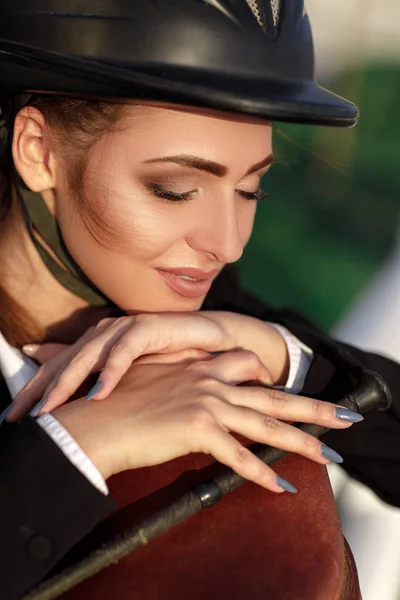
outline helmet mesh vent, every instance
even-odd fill
[[[271,4],[273,16],[274,25],[276,28],[279,24],[281,7],[281,0],[271,0]]]
[[[259,3],[263,1],[269,1],[271,6],[272,13],[274,25],[275,28],[277,28],[279,24],[281,10],[282,0],[246,0],[249,6],[257,20],[260,26],[265,30],[266,26],[263,20],[261,10],[260,12]]]
[[[262,18],[261,13],[259,7],[259,3],[258,5],[259,0],[246,0],[249,6],[257,20],[262,29],[265,29],[265,24]]]

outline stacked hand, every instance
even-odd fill
[[[31,355],[44,365],[14,400],[15,408],[11,414],[11,418],[20,418],[42,397],[41,412],[50,412],[67,401],[90,374],[101,372],[95,397],[99,400],[107,398],[134,361],[149,362],[171,362],[206,357],[212,352],[221,352],[238,348],[250,349],[252,337],[243,333],[256,323],[259,329],[265,327],[263,342],[270,362],[285,363],[286,351],[285,344],[277,331],[271,327],[252,318],[219,311],[194,313],[173,313],[151,314],[104,319],[90,329],[73,345],[48,344],[37,347]],[[269,363],[269,370],[265,369],[262,381],[268,385],[276,382]]]
[[[206,313],[179,315],[175,314],[145,315],[102,321],[73,345],[64,349],[44,364],[28,385],[15,400],[15,406],[7,420],[18,420],[43,393],[46,401],[41,411],[53,411],[54,416],[66,427],[106,478],[112,474],[123,470],[158,464],[192,452],[202,452],[229,466],[242,476],[276,492],[288,489],[270,468],[239,443],[232,433],[302,455],[323,464],[327,464],[326,447],[316,439],[289,425],[286,421],[312,423],[332,428],[346,428],[351,426],[352,413],[325,402],[291,395],[265,386],[275,381],[256,354],[249,350],[237,350],[241,340],[229,330],[227,312],[218,323],[219,315]],[[104,384],[94,399],[108,399],[103,402],[79,400],[64,404],[90,373],[101,371],[100,380]],[[265,345],[274,357],[285,346],[279,334],[272,328],[264,330]],[[43,346],[35,354],[43,356],[56,348]],[[237,385],[247,382],[260,382],[251,386]],[[213,356],[208,353],[222,351],[223,355]],[[238,316],[244,326],[247,318]],[[286,355],[282,354],[281,363],[286,361]]]

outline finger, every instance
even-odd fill
[[[101,327],[96,327],[90,339],[80,344],[73,356],[65,363],[46,388],[44,394],[46,401],[39,414],[52,411],[67,401],[76,391],[88,376],[101,370],[106,362],[109,353],[111,349],[125,333],[128,327],[132,327],[132,319],[123,317],[124,318],[105,320]]]
[[[248,407],[277,419],[287,421],[318,424],[330,428],[347,428],[356,422],[362,421],[363,417],[358,413],[337,406],[331,403],[305,397],[293,395],[274,389],[268,389],[257,386],[255,387],[232,387],[224,392],[224,395],[228,394],[229,401],[233,404]],[[338,407],[342,410],[337,411]]]
[[[201,361],[192,367],[211,376],[218,380],[231,385],[236,385],[243,382],[258,381],[266,385],[270,385],[273,381],[268,370],[259,358],[254,352],[247,350],[238,350],[236,351],[229,351],[214,357],[212,361]]]
[[[224,350],[224,336],[223,331],[217,323],[201,316],[165,314],[161,315],[149,314],[141,314],[136,317],[135,326],[129,331],[115,344],[110,353],[100,377],[101,389],[96,395],[96,399],[102,399],[108,396],[135,360],[142,355],[161,353],[177,352],[192,348],[197,348],[209,352],[216,350]]]
[[[32,358],[36,360],[39,364],[43,364],[68,348],[72,345],[68,344],[49,343],[47,344],[28,344],[22,347],[23,353]]]
[[[285,491],[282,486],[283,484],[288,492],[291,486],[284,485],[290,483],[278,477],[274,471],[228,433],[217,427],[211,430],[207,431],[207,445],[200,448],[200,451],[211,455],[218,461],[229,467],[234,471],[245,479],[253,482],[275,493],[281,493]],[[292,486],[291,492],[298,491]]]
[[[37,401],[41,399],[46,388],[56,375],[61,367],[69,358],[72,352],[71,348],[67,348],[41,366],[39,370],[35,374],[26,385],[16,396],[13,400],[13,406],[6,420],[12,422],[20,420],[23,416],[27,414]]]
[[[188,349],[183,351],[164,354],[153,354],[142,356],[135,360],[135,364],[179,364],[185,362],[189,362],[197,360],[202,360],[211,359],[212,357],[210,353],[197,349]]]
[[[11,422],[19,420],[32,409],[35,404],[44,397],[51,383],[56,381],[63,369],[89,340],[95,335],[95,331],[100,332],[106,327],[105,319],[95,327],[90,327],[80,339],[72,345],[66,347],[52,358],[46,361],[26,385],[13,400],[13,407],[6,419]],[[42,407],[41,412],[47,412],[48,408],[47,403]],[[61,398],[57,406],[62,404],[69,396],[64,399]],[[47,344],[40,347],[53,346],[60,346],[57,344]]]
[[[294,452],[321,464],[326,464],[329,462],[344,462],[341,456],[331,451],[330,457],[326,458],[326,446],[316,438],[304,432],[297,428],[254,410],[244,407],[233,406],[229,404],[226,404],[220,417],[222,425],[230,431],[233,431],[242,435],[249,439],[281,449],[288,452]]]

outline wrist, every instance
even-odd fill
[[[97,419],[95,403],[90,403],[83,399],[80,399],[64,405],[52,412],[54,417],[67,431],[86,455],[88,456],[105,480],[107,479],[118,470],[113,464],[113,455],[112,448],[103,441],[108,438],[106,430],[102,433]]]
[[[274,385],[285,385],[289,374],[290,364],[290,359],[286,343],[282,335],[270,324],[253,317],[236,313],[224,311],[207,311],[205,314],[223,326],[227,333],[226,344],[230,347],[220,349],[230,349],[240,347],[254,352],[268,369]]]
[[[253,324],[255,331],[252,336],[251,342],[253,351],[255,351],[261,360],[269,370],[272,378],[273,384],[277,386],[282,386],[286,384],[289,375],[290,365],[290,358],[286,342],[280,332],[270,324],[254,318],[255,323]]]

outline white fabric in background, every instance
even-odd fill
[[[342,521],[344,533],[352,549],[357,566],[363,600],[400,600],[400,509],[385,504],[366,487],[342,474],[340,485],[337,486],[336,466],[330,464],[328,472],[335,474],[332,482]],[[400,363],[400,240],[391,256],[333,332],[334,336],[343,341],[390,358]]]

